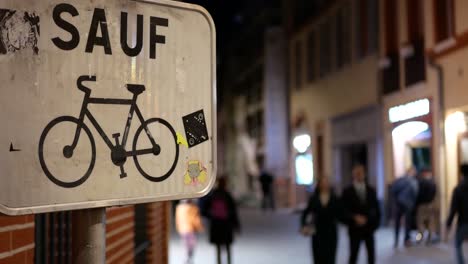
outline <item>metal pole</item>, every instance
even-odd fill
[[[82,263],[89,263],[98,264],[105,263],[105,251],[106,247],[105,238],[105,208],[96,208],[94,209],[90,209],[75,211],[73,211],[72,220],[72,245],[73,249],[72,253],[73,257],[73,263],[81,264]]]

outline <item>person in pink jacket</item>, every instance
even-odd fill
[[[187,250],[187,264],[193,263],[194,252],[196,245],[197,241],[196,237],[196,233],[203,231],[204,229],[201,219],[200,213],[197,205],[191,200],[182,200],[176,208],[176,229],[179,234],[183,240]]]

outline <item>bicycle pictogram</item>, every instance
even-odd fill
[[[57,185],[66,188],[73,188],[83,184],[90,176],[96,163],[96,145],[91,131],[85,123],[85,117],[89,120],[110,150],[112,163],[120,168],[120,178],[125,178],[127,174],[124,169],[124,165],[129,157],[133,157],[136,168],[148,181],[161,182],[167,179],[175,170],[179,156],[179,147],[176,132],[169,122],[160,118],[152,118],[145,120],[138,106],[137,97],[145,91],[145,86],[138,84],[126,84],[127,90],[133,94],[133,99],[119,99],[97,98],[91,97],[91,90],[83,85],[84,82],[96,82],[96,76],[80,76],[77,81],[78,89],[85,93],[80,113],[78,118],[71,116],[61,116],[51,121],[42,132],[39,143],[39,158],[42,169],[48,178]],[[112,134],[115,144],[110,140],[101,126],[88,108],[90,104],[101,105],[129,105],[130,109],[123,133],[123,138],[120,143],[120,133]],[[56,166],[61,167],[60,163],[57,159],[69,160],[74,158],[76,149],[82,147],[86,152],[90,151],[91,155],[88,162],[84,166],[84,172],[80,172],[71,166],[69,173],[73,174],[72,177],[61,177],[56,171],[64,170],[63,168],[53,171],[50,167]],[[136,114],[141,124],[135,132],[131,151],[127,151],[127,143],[134,114]],[[155,157],[163,156],[167,160],[169,155],[170,163],[153,161]],[[148,168],[143,168],[142,157],[151,158]],[[62,126],[69,129],[71,133],[57,133]],[[167,140],[158,140],[154,135],[161,135],[165,133]],[[60,140],[50,135],[65,136],[66,140]],[[48,160],[44,155],[54,156],[55,160]],[[150,171],[159,168],[158,172]],[[82,138],[87,137],[88,141]],[[47,147],[47,152],[43,149]]]

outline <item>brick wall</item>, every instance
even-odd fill
[[[30,215],[26,216],[12,217],[0,215],[0,264],[15,263],[21,264],[32,263],[34,262],[34,216]]]
[[[35,235],[34,215],[13,217],[0,215],[0,264],[29,264],[34,263],[34,249]],[[114,207],[106,210],[106,263],[110,264],[115,263],[134,263],[134,206],[126,206],[124,207]],[[154,203],[146,205],[147,211],[147,230],[151,245],[147,252],[147,263],[162,264],[168,264],[168,258],[169,214],[170,208],[170,203],[166,202],[162,203]]]
[[[153,203],[147,205],[148,219],[148,232],[151,242],[151,246],[147,253],[147,259],[148,263],[157,264],[168,264],[168,247],[170,222],[170,202],[162,202],[160,203]]]
[[[107,209],[106,244],[106,261],[108,264],[119,263],[133,263],[135,243],[134,242],[134,206],[128,206],[126,207],[117,207]],[[168,246],[169,224],[169,217],[170,203],[166,202],[154,203],[146,205],[147,213],[147,227],[148,237],[151,242],[151,246],[147,249],[147,263],[160,264],[168,264]]]
[[[133,263],[134,253],[134,206],[127,206],[125,207],[114,207],[106,210],[106,261],[108,264],[117,263]]]

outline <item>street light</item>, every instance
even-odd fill
[[[311,144],[311,138],[310,136],[306,134],[296,136],[293,140],[293,145],[297,152],[300,153],[304,153],[307,151]]]

